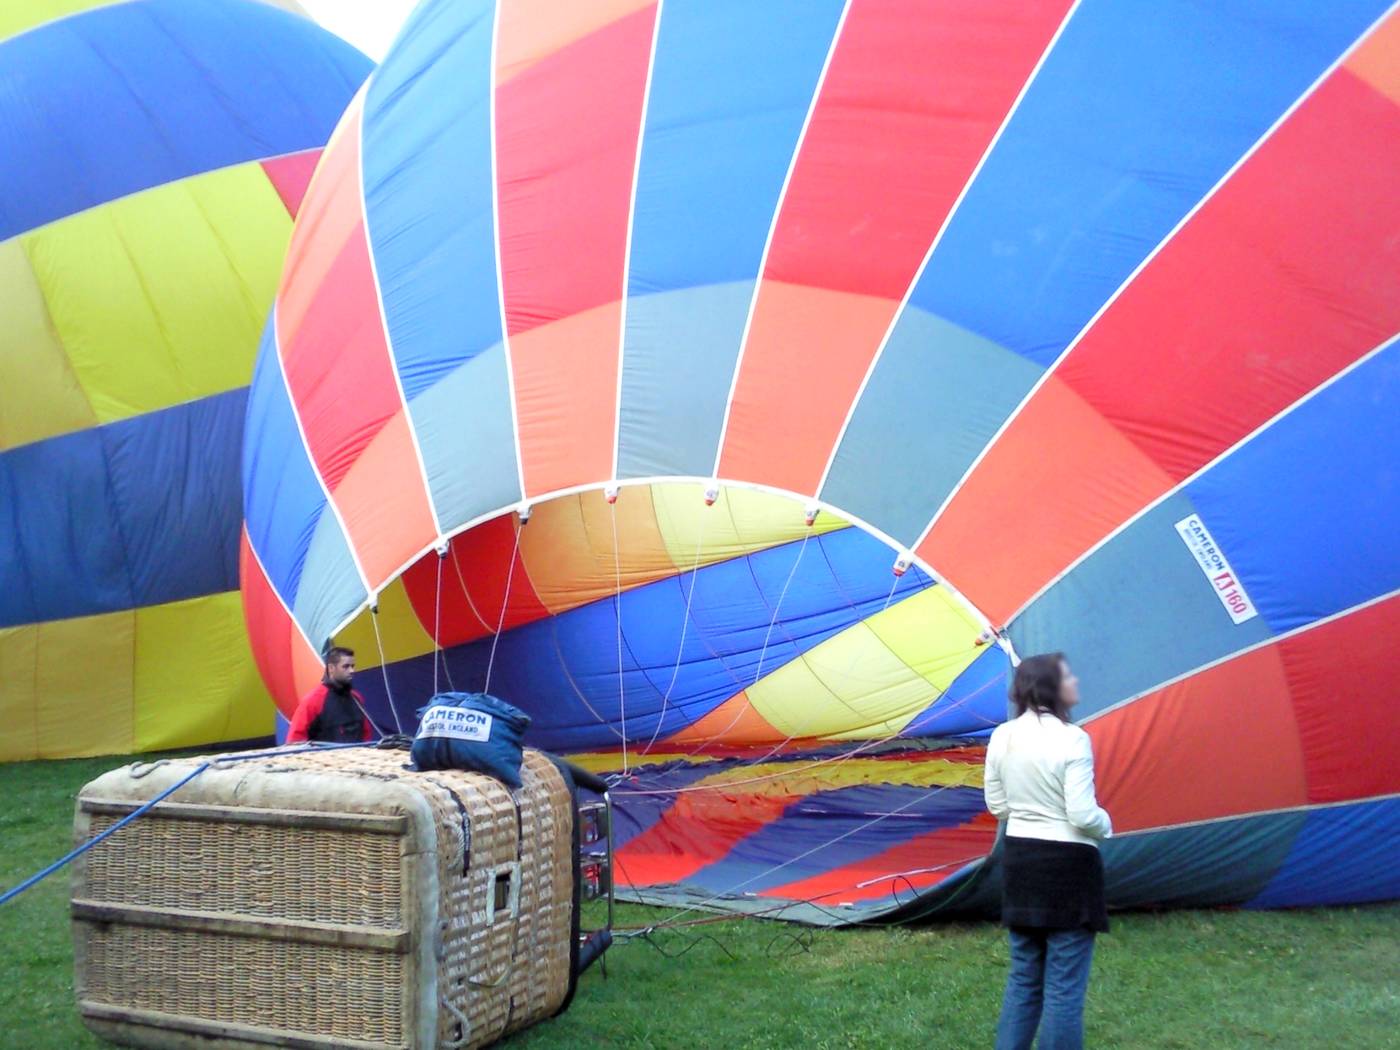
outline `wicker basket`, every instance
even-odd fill
[[[456,1048],[481,1046],[558,1012],[569,998],[576,947],[575,804],[569,784],[546,755],[526,752],[522,788],[514,792],[489,777],[459,772],[410,772],[406,753],[357,748],[219,761],[177,793],[82,857],[75,865],[72,906],[77,996],[85,1024],[107,1039],[144,1047]],[[100,832],[189,773],[198,759],[113,771],[85,786],[78,800],[75,833],[80,840]]]

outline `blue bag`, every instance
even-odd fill
[[[421,770],[460,769],[488,774],[515,789],[521,786],[520,768],[522,760],[523,735],[530,722],[529,716],[509,703],[484,693],[447,692],[434,696],[428,706],[419,711],[420,721],[411,752],[414,765]]]

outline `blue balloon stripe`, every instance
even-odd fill
[[[838,446],[820,498],[912,547],[917,543],[937,504],[932,502],[934,494],[949,492],[981,449],[981,434],[990,433],[1010,414],[1040,371],[1023,357],[909,304],[889,340],[881,365],[874,370]],[[891,355],[901,363],[898,369],[884,366]],[[941,403],[938,409],[930,410],[930,395]]]
[[[248,389],[241,388],[94,428],[41,441],[0,453],[0,499],[8,509],[9,540],[0,545],[0,627],[111,612],[238,589],[239,463]]]
[[[1049,365],[1126,277],[1271,125],[1390,4],[1382,0],[1320,4],[1306,0],[1280,0],[1264,10],[1243,0],[1206,4],[1177,0],[1142,5],[1090,0],[1076,11],[959,208],[911,297],[913,304],[1045,366]]]
[[[6,90],[0,93],[0,156],[25,160],[7,168],[5,194],[0,199],[0,240],[128,194],[234,164],[323,146],[352,91],[370,71],[369,60],[307,19],[269,5],[208,0],[130,0],[63,18],[0,43]],[[53,148],[33,149],[35,142],[53,143]]]
[[[1308,624],[1400,587],[1400,543],[1396,542],[1400,511],[1400,342],[1394,342],[1303,402],[1186,487],[1186,493],[1264,619],[1279,633]],[[1288,489],[1281,493],[1278,482],[1287,477]]]
[[[911,720],[900,735],[906,737],[975,737],[986,736],[1007,717],[1010,662],[1004,651],[993,645],[963,671],[929,707]]]
[[[1305,400],[1124,530],[1053,585],[1010,625],[1010,635],[1021,653],[1061,649],[1071,654],[1082,683],[1085,715],[1246,647],[1400,588],[1400,552],[1393,539],[1400,513],[1400,343],[1392,343]],[[1194,516],[1202,522],[1259,614],[1236,624],[1215,589],[1175,525]],[[1281,478],[1287,478],[1292,499],[1279,489]]]
[[[274,323],[266,326],[252,381],[243,458],[243,508],[249,540],[262,563],[269,580],[313,638],[330,630],[324,621],[336,614],[326,612],[327,603],[349,602],[351,607],[365,595],[343,532],[335,518],[301,437],[277,356]],[[309,572],[317,585],[303,588],[304,576]],[[307,611],[308,607],[319,612],[314,620]]]
[[[1243,903],[1257,896],[1282,864],[1305,820],[1304,813],[1293,811],[1211,822],[1203,825],[1116,836],[1104,841],[1100,847],[1105,866],[1105,887],[1109,907],[1207,907]]]
[[[662,4],[635,190],[620,408],[619,472],[622,476],[707,475],[712,469],[725,403],[767,237],[787,172],[843,7],[839,0],[794,0],[758,4],[743,0],[671,0]],[[686,291],[684,300],[653,296]],[[681,430],[687,435],[677,449],[673,437]]]
[[[1395,843],[1400,840],[1400,797],[1319,808],[1308,812],[1285,858],[1262,891],[1246,903],[1247,908],[1261,908],[1356,904],[1400,898],[1400,865],[1395,864]]]
[[[1389,5],[1379,0],[1327,4],[1290,0],[1260,8],[1244,1],[1203,4],[1174,0],[1144,5],[1088,0],[1073,15],[951,220],[913,291],[850,422],[824,495],[907,544],[912,542],[1039,377],[1145,258],[1267,129]]]
[[[395,45],[394,60],[375,72],[366,97],[361,151],[367,227],[387,328],[405,396],[409,401],[477,355],[502,342],[500,292],[496,269],[491,123],[493,3],[422,4],[409,19]],[[496,458],[514,457],[513,448],[493,451]],[[460,101],[453,105],[441,104],[447,97]]]

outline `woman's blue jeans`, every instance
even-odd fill
[[[1083,1045],[1083,1010],[1096,934],[1086,930],[1052,931],[1014,928],[1010,930],[1011,963],[997,1033],[996,1050],[1029,1050],[1039,1028],[1039,1050],[1079,1050]]]

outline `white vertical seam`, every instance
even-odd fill
[[[432,516],[435,530],[440,536],[442,528],[426,470],[426,466],[410,407],[407,400],[389,330],[371,237],[364,181],[364,123],[366,115],[368,91],[366,87],[358,121],[357,140],[357,191],[365,245],[374,291],[375,303],[390,369],[404,414],[420,477]]]
[[[301,416],[300,410],[291,388],[284,361],[277,321],[279,306],[274,302],[271,319],[274,349],[279,372],[308,465],[319,484],[325,499],[341,531],[344,540],[369,601],[373,601],[376,591],[370,584],[345,521],[311,450]]]
[[[627,318],[628,312],[631,258],[635,216],[642,150],[645,135],[658,41],[665,0],[657,0],[654,22],[635,151],[628,211],[621,293],[617,359],[617,372],[614,409],[614,427],[611,469],[611,477],[616,478],[620,452],[620,433]]]
[[[525,477],[513,361],[511,352],[506,309],[502,259],[502,233],[500,221],[499,179],[497,137],[497,69],[502,0],[497,0],[493,13],[492,34],[489,67],[489,147],[492,196],[493,241],[500,319],[501,344],[506,364],[508,391],[517,466],[517,476],[520,498],[526,499]]]
[[[1102,304],[1050,365],[1037,378],[1030,389],[988,440],[940,504],[912,546],[915,550],[923,544],[935,525],[988,454],[1046,382],[1126,290],[1175,237],[1264,145],[1273,135],[1321,86],[1395,9],[1398,4],[1392,4],[1304,90],[1181,218],[1163,238],[1138,264]]]
[[[1285,407],[1210,461],[1145,505],[1088,548],[1026,600],[1006,620],[1007,625],[1012,623],[1047,592],[1114,539],[1163,503],[1180,492],[1322,392],[1400,340],[1400,332],[1393,335],[1322,382]]]
[[[1039,57],[936,232],[925,255],[908,284],[905,292],[880,341],[854,396],[851,400],[844,420],[835,438],[814,494],[820,494],[825,487],[838,451],[867,387],[902,316],[937,248],[975,182],[1071,19],[1080,6],[1081,0],[1074,0]]]
[[[733,402],[737,388],[756,307],[763,284],[769,255],[793,174],[804,145],[806,136],[822,93],[827,75],[842,34],[853,0],[846,0],[833,33],[831,42],[818,77],[780,189],[761,256],[733,370],[729,392],[727,396],[711,475],[717,478],[724,450]]]

